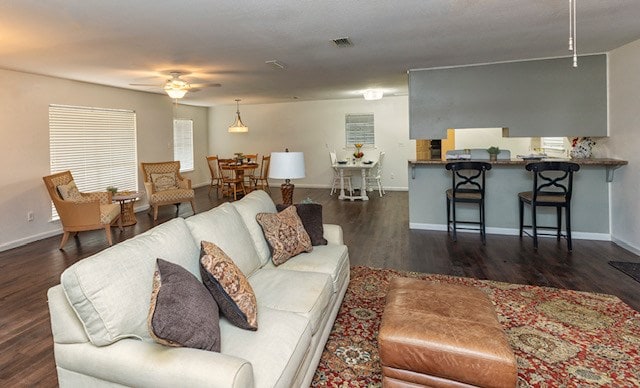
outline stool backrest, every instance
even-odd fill
[[[492,169],[492,164],[485,162],[450,162],[445,165],[445,169],[452,171],[452,182],[453,196],[455,197],[457,193],[480,193],[484,198],[485,184],[485,171]]]
[[[534,172],[533,187],[533,201],[536,202],[538,195],[551,195],[564,196],[566,202],[570,201],[572,194],[573,173],[579,171],[580,167],[578,164],[570,162],[535,162],[526,165],[526,170]]]

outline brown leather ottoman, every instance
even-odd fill
[[[419,386],[442,387],[515,387],[517,382],[517,368],[515,356],[499,323],[492,304],[484,292],[472,287],[435,283],[411,278],[394,278],[391,282],[378,338],[383,377],[383,386],[388,387],[415,387]]]

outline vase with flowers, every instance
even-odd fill
[[[361,160],[364,155],[364,154],[361,150],[361,149],[363,145],[362,143],[357,143],[353,146],[355,146],[355,151],[353,154],[353,155],[357,162],[361,161]]]
[[[570,154],[571,158],[576,159],[590,158],[592,154],[592,149],[596,142],[590,137],[575,137],[571,139],[571,147]]]

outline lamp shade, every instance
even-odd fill
[[[299,179],[305,177],[305,169],[304,156],[303,152],[272,152],[269,170],[269,178],[278,179]]]

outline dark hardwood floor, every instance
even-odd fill
[[[324,222],[342,225],[352,265],[360,265],[461,276],[605,293],[616,295],[636,309],[640,311],[640,284],[607,264],[608,260],[618,260],[640,262],[640,258],[610,242],[574,240],[574,253],[567,254],[564,241],[557,243],[555,239],[541,238],[539,252],[534,252],[531,239],[511,236],[488,235],[486,247],[481,244],[479,236],[474,233],[460,233],[457,243],[451,242],[446,232],[414,231],[408,229],[408,194],[404,192],[390,192],[382,199],[374,191],[369,202],[338,201],[336,195],[329,197],[329,190],[296,188],[294,198],[296,202],[308,197],[323,205]],[[58,250],[60,235],[0,253],[0,386],[56,386],[57,382],[46,296],[47,288],[59,283],[59,275],[70,265],[107,247],[103,231],[80,233],[78,237],[70,240],[63,251]],[[149,229],[154,224],[147,212],[137,214],[137,225],[114,232],[114,243],[120,242]],[[196,212],[206,211],[223,201],[208,198],[206,188],[198,188],[196,192]],[[158,224],[175,217],[175,208],[165,207],[160,210]],[[180,216],[191,216],[191,207],[181,205]],[[275,188],[272,196],[276,202],[280,202],[279,188]]]

